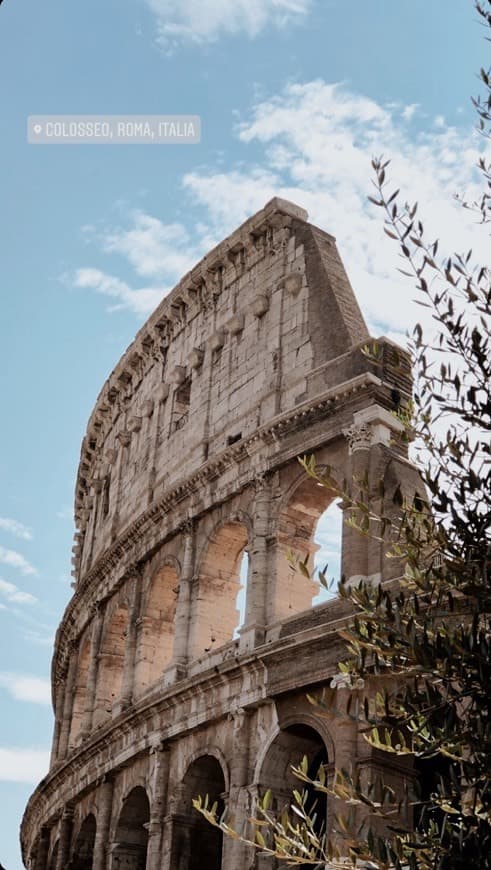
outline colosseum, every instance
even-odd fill
[[[304,209],[276,197],[209,253],[158,306],[102,387],[83,439],[75,496],[74,592],[57,631],[52,668],[52,687],[55,722],[50,770],[29,800],[21,828],[23,862],[31,870],[246,870],[273,867],[272,860],[208,825],[192,807],[193,796],[207,793],[242,828],[259,793],[269,785],[279,806],[294,785],[290,767],[304,755],[332,775],[334,768],[351,767],[362,772],[384,769],[384,763],[362,739],[355,720],[342,713],[342,694],[329,687],[345,651],[337,630],[350,618],[349,603],[337,597],[319,600],[317,583],[292,568],[288,552],[314,555],[317,522],[335,500],[334,493],[307,477],[297,457],[312,453],[336,482],[364,482],[373,509],[380,508],[382,478],[387,492],[413,486],[416,472],[393,434],[401,426],[392,412],[411,392],[408,354],[381,337],[377,362],[362,351],[370,337],[332,236],[309,223]],[[343,523],[339,543],[343,582],[394,580],[401,566],[386,557],[384,546]],[[322,689],[337,715],[319,718],[306,695]],[[389,783],[399,780],[396,762],[383,774]],[[333,809],[329,798],[321,808],[329,829]]]

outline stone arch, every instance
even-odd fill
[[[215,759],[220,766],[224,782],[224,790],[228,793],[230,782],[229,766],[222,751],[217,747],[211,744],[207,744],[198,748],[186,758],[181,769],[182,773],[180,779],[185,778],[187,771],[191,768],[193,764],[201,758],[210,756]]]
[[[272,792],[272,811],[280,813],[291,804],[293,789],[299,789],[299,782],[292,772],[292,768],[299,766],[304,756],[308,758],[309,765],[308,772],[311,777],[316,776],[321,765],[327,768],[330,759],[325,741],[318,728],[299,719],[292,717],[288,723],[284,722],[275,732],[257,761],[254,790],[260,795],[270,788]],[[307,793],[306,809],[309,814],[316,816],[316,834],[324,832],[328,822],[328,801],[326,795],[315,791],[312,786],[301,786]],[[253,867],[259,870],[272,870],[276,865],[270,857],[257,856]],[[317,864],[305,865],[314,868]]]
[[[121,694],[124,661],[128,620],[128,606],[122,596],[117,596],[112,602],[105,615],[104,625],[99,656],[96,697],[93,726],[97,727],[110,717],[114,706]]]
[[[170,866],[179,870],[200,870],[205,867],[209,870],[222,870],[223,833],[208,823],[192,806],[192,800],[200,794],[208,796],[211,803],[217,802],[217,810],[219,814],[223,813],[226,788],[224,770],[220,762],[214,754],[199,754],[188,766],[184,777],[178,788],[177,812],[174,816],[172,837]]]
[[[86,704],[88,674],[90,664],[91,644],[90,635],[86,634],[81,640],[78,657],[77,666],[77,673],[74,692],[71,724],[70,728],[69,745],[71,747],[75,746],[80,733]]]
[[[241,589],[240,576],[241,558],[251,539],[251,524],[248,515],[241,511],[217,523],[202,547],[197,564],[197,578],[194,582],[190,640],[190,658],[195,659],[212,650],[217,649],[232,639],[239,620],[237,597]]]
[[[302,558],[308,557],[308,566],[311,574],[314,568],[315,555],[321,547],[314,540],[319,520],[333,504],[336,498],[335,492],[313,480],[302,470],[297,475],[286,491],[279,505],[275,519],[276,539],[273,575],[274,579],[268,598],[268,623],[284,619],[311,608],[313,600],[319,591],[319,583],[313,579],[304,576],[298,571],[294,571],[288,559],[288,553],[292,552]],[[342,547],[340,539],[339,551],[341,554]]]
[[[156,683],[172,660],[175,630],[175,619],[180,569],[179,562],[173,557],[165,557],[159,568],[152,573],[141,606],[135,664],[135,696],[139,696],[150,686]]]
[[[96,820],[94,815],[91,813],[86,816],[81,825],[78,834],[73,840],[72,857],[70,864],[70,870],[92,870],[93,864],[93,856],[96,833]]]
[[[112,854],[112,861],[111,866],[112,870],[145,870],[148,844],[148,827],[150,819],[150,806],[146,789],[141,786],[137,786],[132,788],[123,801],[116,826],[113,845],[111,850]]]

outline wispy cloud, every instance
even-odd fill
[[[0,562],[10,567],[16,568],[22,573],[26,575],[36,575],[38,572],[32,565],[23,555],[16,551],[0,546]]]
[[[490,146],[472,130],[429,121],[429,132],[416,132],[412,121],[416,109],[399,105],[387,106],[343,86],[318,80],[286,87],[283,92],[257,104],[236,130],[244,146],[254,145],[255,158],[247,164],[247,154],[241,156],[243,168],[229,172],[203,171],[186,174],[183,184],[197,205],[202,206],[214,233],[225,234],[273,195],[285,196],[308,209],[311,220],[336,235],[341,253],[370,326],[399,339],[402,325],[409,326],[421,317],[422,309],[413,305],[414,287],[399,276],[397,251],[383,233],[381,215],[366,200],[371,191],[371,157],[382,153],[393,160],[391,171],[395,186],[404,184],[403,195],[419,201],[427,229],[440,237],[449,249],[461,251],[472,247],[485,263],[489,254],[489,240],[484,229],[481,234],[472,213],[463,211],[451,195],[458,190],[472,200],[477,192],[475,166],[483,149]]]
[[[239,168],[218,172],[215,167],[187,173],[182,180],[192,218],[187,227],[177,223],[166,224],[142,212],[131,213],[128,226],[108,230],[93,239],[103,251],[120,254],[138,277],[152,279],[152,286],[140,288],[96,269],[79,269],[74,278],[76,285],[112,297],[116,307],[131,308],[140,318],[148,314],[166,293],[203,254],[273,196],[280,195],[307,208],[311,220],[337,236],[339,248],[371,332],[404,342],[404,330],[425,316],[425,310],[414,304],[414,286],[399,275],[397,250],[383,234],[381,216],[369,202],[372,155],[382,153],[393,159],[392,173],[395,186],[403,180],[407,197],[418,200],[427,229],[442,238],[442,246],[462,252],[472,247],[483,263],[488,259],[488,236],[476,226],[474,214],[462,210],[451,194],[458,190],[472,200],[477,193],[475,166],[487,143],[471,130],[428,119],[428,131],[419,132],[413,120],[418,111],[415,105],[382,104],[344,86],[319,80],[288,86],[280,93],[258,103],[235,129],[241,147]]]
[[[49,768],[49,751],[31,748],[12,748],[0,747],[0,781],[19,782],[37,784],[46,774]]]
[[[14,584],[0,578],[0,595],[4,597],[9,602],[17,604],[33,604],[37,603],[37,598],[31,594],[20,589]]]
[[[51,695],[50,684],[48,680],[29,675],[6,672],[0,672],[0,687],[6,689],[15,700],[25,701],[48,706],[51,704]]]
[[[126,281],[95,268],[80,268],[71,276],[64,275],[65,283],[69,282],[78,289],[88,289],[115,300],[108,310],[130,309],[139,317],[147,316],[169,292],[177,281],[188,271],[205,251],[201,239],[193,244],[187,229],[179,223],[165,223],[151,215],[136,210],[130,214],[128,225],[109,228],[95,236],[89,236],[104,252],[121,255],[138,277],[151,280],[151,286],[131,287]]]
[[[30,529],[20,522],[10,518],[0,517],[0,529],[9,533],[20,539],[27,540],[32,540],[32,533]]]
[[[73,286],[79,289],[88,289],[115,300],[113,304],[109,307],[109,311],[115,311],[123,309],[128,309],[132,311],[139,317],[143,317],[149,314],[159,303],[164,296],[168,293],[170,288],[143,288],[133,289],[125,282],[118,278],[93,268],[81,268],[76,271],[72,280]]]
[[[156,19],[159,42],[167,52],[171,51],[182,43],[192,43],[199,44],[211,42],[222,36],[244,34],[251,38],[256,36],[268,26],[272,25],[281,27],[300,20],[308,13],[312,6],[312,0],[146,0],[147,5],[154,14]]]

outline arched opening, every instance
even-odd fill
[[[312,786],[304,785],[294,776],[292,769],[299,766],[304,756],[308,759],[308,775],[315,779],[321,766],[327,766],[328,756],[324,742],[316,730],[306,724],[294,724],[280,731],[269,747],[261,768],[258,789],[261,794],[270,788],[273,794],[272,811],[280,814],[293,803],[293,789],[307,792],[306,811],[311,817],[315,817],[314,831],[319,835],[326,831],[327,819],[327,796],[315,790]],[[277,866],[271,856],[256,856],[255,870],[271,870]],[[315,868],[317,864],[303,866]]]
[[[318,591],[311,602],[314,606],[322,603],[337,595],[337,586],[341,579],[341,572],[343,512],[338,501],[332,501],[320,516],[316,524],[314,534],[314,543],[318,548],[314,555],[313,567],[315,578],[318,578],[318,573],[323,572],[327,588],[320,583]]]
[[[231,521],[222,526],[212,535],[199,567],[199,578],[194,588],[193,615],[191,623],[191,639],[190,644],[191,658],[197,658],[210,651],[218,648],[232,639],[239,624],[239,614],[237,604],[237,597],[241,587],[241,559],[248,542],[248,534],[245,525],[237,521]]]
[[[90,814],[85,819],[75,840],[72,853],[72,859],[70,863],[70,870],[92,870],[93,864],[93,855],[96,832],[96,821],[94,815]]]
[[[116,870],[145,870],[148,844],[148,826],[150,818],[150,809],[147,795],[144,787],[135,787],[124,801],[119,818],[115,834],[115,840],[112,850],[112,862],[111,867]]]
[[[85,708],[88,675],[90,659],[90,639],[86,638],[82,643],[79,651],[76,682],[75,686],[69,742],[70,747],[75,746],[80,732]]]
[[[174,568],[166,565],[153,575],[147,595],[144,601],[142,615],[139,621],[139,631],[135,667],[135,694],[140,695],[150,686],[157,682],[172,659],[175,625],[175,615],[179,578]]]
[[[192,807],[192,800],[199,795],[207,795],[212,805],[216,800],[218,814],[222,815],[224,808],[225,781],[221,766],[214,757],[207,755],[201,757],[190,765],[180,788],[181,796],[178,815],[174,816],[171,866],[179,870],[221,870],[223,838],[221,831],[211,825]]]
[[[320,592],[319,583],[314,577],[315,567],[324,568],[325,564],[322,551],[326,543],[325,518],[334,516],[336,521],[331,531],[333,538],[329,540],[329,550],[337,549],[337,560],[340,561],[341,547],[341,523],[335,512],[339,510],[334,504],[335,493],[308,477],[304,476],[282,507],[278,520],[278,529],[276,543],[275,582],[269,597],[268,622],[284,619],[311,608],[312,604],[326,599],[324,594],[318,598]],[[289,559],[289,552],[303,560],[307,559],[307,566],[311,576],[306,578],[299,570],[294,570]],[[337,535],[337,547],[334,539]],[[331,576],[328,567],[327,576]]]
[[[240,558],[239,575],[239,590],[237,594],[236,601],[237,623],[234,629],[233,636],[235,638],[239,636],[240,630],[244,626],[245,618],[247,589],[249,570],[249,554],[247,550],[244,550]]]
[[[127,606],[119,605],[108,615],[103,635],[99,657],[96,699],[93,722],[95,728],[109,718],[114,705],[120,696],[121,692],[128,614]]]

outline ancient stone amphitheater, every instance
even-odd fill
[[[240,828],[265,785],[272,786],[278,807],[294,785],[290,767],[304,755],[328,771],[351,764],[362,772],[383,766],[342,711],[342,693],[328,687],[345,650],[336,630],[350,617],[347,603],[337,597],[312,606],[318,586],[291,568],[286,552],[315,553],[314,535],[318,519],[333,500],[333,494],[306,477],[297,457],[313,452],[337,481],[367,486],[373,508],[380,507],[380,478],[389,494],[398,485],[413,487],[416,473],[391,436],[399,424],[391,412],[408,395],[411,386],[408,357],[388,340],[380,339],[377,363],[362,352],[369,335],[332,237],[309,223],[302,208],[275,198],[212,251],[176,287],[144,325],[102,388],[83,440],[75,499],[74,593],[58,629],[51,671],[55,725],[50,771],[29,800],[21,831],[24,864],[32,870],[131,870],[241,870],[273,867],[271,861],[210,827],[192,807],[192,796],[206,793],[229,811]],[[385,557],[384,546],[344,525],[340,544],[342,573],[347,582],[364,577],[385,581],[395,577],[400,567]],[[320,718],[305,696],[324,686],[335,715]],[[236,602],[242,581],[246,601],[241,616]],[[389,783],[399,776],[395,765],[384,776]],[[330,825],[330,801],[320,809]]]

